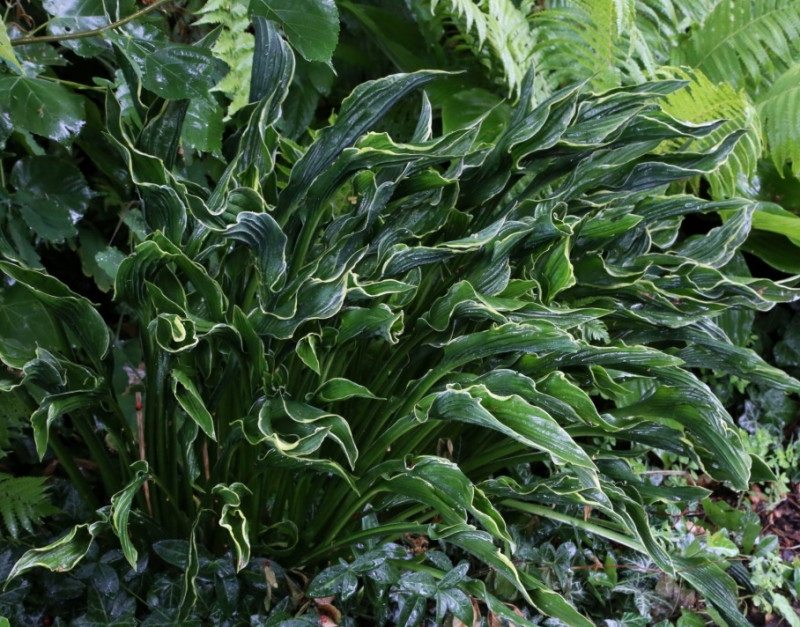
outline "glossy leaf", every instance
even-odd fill
[[[69,144],[85,125],[84,101],[60,84],[41,79],[24,76],[0,76],[0,98],[9,104],[9,114],[11,122],[16,128],[23,129],[61,143]]]
[[[146,461],[141,460],[133,463],[131,469],[134,478],[127,484],[123,490],[111,497],[111,506],[110,510],[111,528],[118,537],[122,547],[123,554],[133,569],[137,569],[138,553],[130,537],[128,529],[128,523],[134,498],[148,478],[149,467]]]
[[[172,391],[179,404],[187,414],[212,440],[216,439],[214,421],[213,417],[208,410],[194,382],[187,373],[179,369],[173,369],[171,376]]]
[[[0,269],[8,276],[19,282],[40,302],[57,314],[59,322],[68,333],[77,340],[77,346],[84,350],[94,362],[99,362],[107,351],[110,340],[108,328],[100,315],[88,300],[76,295],[65,285],[56,279],[43,273],[0,261]]]
[[[6,26],[4,21],[0,18],[0,58],[4,59],[21,73],[23,72],[23,68],[15,54],[8,35]]]
[[[530,447],[547,452],[556,464],[568,463],[594,470],[595,466],[589,457],[558,424],[552,417],[542,410],[529,404],[518,396],[497,396],[484,386],[472,386],[462,390],[450,389],[435,395],[428,411],[428,417],[459,421],[482,426],[499,432]]]
[[[165,99],[177,100],[191,98],[206,98],[210,89],[222,78],[224,65],[214,57],[210,50],[202,47],[177,44],[170,44],[157,49],[145,57],[141,78],[143,86]]]
[[[220,519],[220,525],[227,529],[234,544],[237,560],[236,565],[237,571],[242,570],[248,563],[250,559],[250,544],[247,519],[242,508],[242,500],[251,491],[243,484],[238,482],[227,486],[219,484],[212,489],[213,493],[218,495],[222,503],[222,509]]]
[[[292,46],[308,61],[319,61],[329,63],[338,40],[339,28],[339,15],[335,3],[331,0],[250,0],[250,12],[256,15],[265,17],[281,25]]]
[[[33,568],[42,567],[55,572],[66,572],[75,567],[88,551],[95,537],[107,527],[107,522],[96,522],[78,525],[74,527],[60,539],[46,546],[26,551],[15,563],[8,576],[7,581],[10,581],[25,572]]]

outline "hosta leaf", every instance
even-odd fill
[[[26,551],[16,562],[8,575],[6,584],[23,573],[33,568],[42,567],[55,572],[65,572],[71,570],[87,553],[95,537],[104,531],[109,524],[105,521],[76,525],[61,538],[46,546]]]
[[[0,270],[26,288],[33,296],[54,313],[62,326],[69,335],[74,338],[76,346],[85,351],[94,363],[99,363],[108,349],[110,338],[108,328],[100,315],[88,300],[75,294],[65,285],[58,280],[41,272],[21,267],[4,261],[0,261]]]
[[[551,416],[541,409],[529,404],[519,396],[497,396],[482,384],[459,390],[451,388],[434,396],[427,412],[429,417],[469,423],[495,430],[527,446],[548,453],[556,464],[568,463],[594,470],[595,466],[589,457],[558,424]]]
[[[520,579],[520,576],[512,561],[497,548],[488,534],[465,525],[439,526],[432,530],[431,538],[444,540],[470,553],[493,568],[502,576],[512,583],[526,601],[533,604],[528,591]]]
[[[169,263],[173,263],[183,272],[202,298],[202,306],[208,308],[208,314],[212,320],[222,320],[223,312],[227,307],[227,299],[218,283],[209,276],[205,268],[187,257],[181,250],[160,233],[154,233],[151,239],[138,245],[133,254],[125,258],[119,267],[115,283],[115,295],[137,307],[143,303],[146,296],[146,281]]]
[[[162,313],[156,318],[154,333],[156,341],[161,348],[168,352],[178,352],[190,349],[197,345],[199,341],[196,333],[195,323],[190,319],[184,318],[176,314]]]
[[[364,386],[344,378],[337,377],[328,380],[313,394],[317,399],[323,403],[340,401],[355,397],[360,398],[377,398],[369,389]]]
[[[425,456],[406,459],[404,465],[394,462],[389,462],[373,470],[386,476],[391,470],[397,473],[387,478],[381,487],[388,490],[392,495],[399,495],[428,505],[436,510],[447,524],[454,525],[466,523],[469,515],[473,516],[493,537],[507,543],[513,548],[513,542],[502,517],[495,507],[455,464],[438,457]]]
[[[800,392],[800,381],[790,376],[783,371],[770,365],[766,362],[753,351],[724,342],[707,339],[695,340],[677,354],[691,367],[706,368],[716,372],[729,372],[746,380],[755,381],[779,390],[790,392]]]
[[[676,421],[692,434],[695,444],[709,451],[703,456],[707,469],[712,476],[717,475],[732,482],[737,489],[744,489],[748,483],[750,471],[750,459],[744,452],[740,440],[733,430],[730,418],[718,402],[710,393],[699,388],[671,387],[663,386],[647,398],[627,407],[609,411],[616,416],[642,416],[659,421],[668,420]]]
[[[575,284],[575,279],[569,257],[569,238],[564,238],[547,252],[544,257],[537,260],[536,268],[536,276],[541,287],[541,299],[543,303],[549,304],[557,294]]]
[[[34,358],[39,348],[58,353],[67,350],[63,338],[59,332],[57,324],[45,306],[34,294],[19,283],[0,286],[0,360],[10,367],[20,369],[29,361]]]
[[[324,441],[329,438],[338,444],[352,469],[358,456],[358,451],[349,425],[343,417],[298,401],[274,400],[265,403],[259,412],[258,427],[265,441],[269,442],[280,454],[295,458],[303,458],[317,452]]]
[[[166,185],[147,185],[142,187],[143,214],[149,228],[154,231],[161,231],[171,242],[180,245],[186,228],[187,217],[186,204],[179,196],[174,189]]]
[[[133,463],[130,468],[133,478],[121,491],[111,497],[111,506],[110,510],[111,528],[118,537],[122,547],[123,554],[133,569],[137,569],[138,553],[131,540],[128,530],[128,522],[133,501],[135,496],[147,479],[149,471],[148,463],[142,459]]]
[[[303,337],[297,342],[296,349],[297,354],[301,361],[318,375],[322,374],[317,351],[317,346],[320,336],[317,334],[309,333]]]
[[[273,23],[263,17],[251,5],[251,9],[255,14],[253,18],[253,25],[255,33],[255,48],[251,78],[250,94],[249,101],[254,102],[267,98],[271,100],[270,106],[276,110],[286,97],[294,74],[295,64],[294,56],[290,48],[278,33]]]
[[[286,214],[297,205],[315,179],[326,170],[343,150],[355,144],[359,137],[373,126],[396,103],[409,92],[427,83],[436,78],[437,72],[420,72],[412,74],[398,74],[359,85],[344,101],[335,123],[319,132],[316,140],[293,167],[288,184],[281,195],[278,209],[281,215]]]
[[[241,570],[248,564],[250,557],[249,524],[242,508],[242,498],[252,493],[244,484],[237,482],[227,486],[219,483],[212,489],[212,493],[216,494],[223,503],[219,525],[227,529],[234,544],[237,559],[236,566],[237,572]]]
[[[258,16],[263,16],[280,24],[293,47],[307,60],[330,63],[331,57],[338,41],[339,27],[339,14],[334,0],[250,0],[250,12]]]
[[[82,98],[72,93],[61,84],[32,77],[1,75],[0,80],[0,100],[8,103],[10,120],[15,128],[26,130],[64,144],[70,143],[85,125],[84,102]]]
[[[458,337],[444,344],[444,359],[440,367],[450,369],[459,367],[467,363],[503,353],[551,353],[555,351],[575,351],[579,347],[570,336],[551,323],[542,321],[532,322],[522,325],[509,323],[484,331]]]
[[[680,576],[685,579],[705,597],[724,618],[727,623],[734,627],[747,627],[750,623],[741,614],[738,608],[737,591],[736,581],[717,564],[702,557],[683,557],[679,556],[674,558]]]
[[[267,301],[269,291],[273,290],[283,278],[287,267],[285,253],[287,238],[275,220],[267,213],[240,212],[236,218],[236,224],[232,225],[225,230],[224,235],[228,238],[242,242],[252,249],[261,274],[262,292],[262,300]]]
[[[172,391],[179,404],[188,415],[212,440],[216,440],[214,421],[213,417],[207,408],[194,382],[190,377],[188,373],[180,369],[176,368],[171,371],[171,379]]]
[[[302,283],[297,293],[289,297],[291,306],[290,315],[286,317],[270,312],[264,314],[255,311],[251,316],[254,326],[259,334],[272,336],[279,339],[289,339],[301,324],[310,320],[317,320],[330,318],[340,311],[346,295],[346,274],[328,280],[312,278]]]
[[[223,109],[210,95],[205,98],[196,98],[191,100],[185,115],[181,132],[181,141],[199,151],[215,153],[221,150],[223,129]]]
[[[348,308],[342,312],[341,321],[337,343],[343,344],[355,338],[379,337],[391,344],[396,344],[404,329],[403,322],[403,312],[395,312],[387,305],[381,303],[376,306],[369,308],[354,307]]]

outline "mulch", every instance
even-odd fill
[[[759,516],[763,530],[762,535],[775,535],[779,540],[781,558],[787,562],[792,562],[796,557],[800,557],[800,482],[792,485],[782,500],[775,507],[770,507],[767,498],[759,498],[759,490],[755,490],[752,499],[753,509]],[[753,625],[768,627],[788,627],[789,623],[786,619],[774,613],[765,615],[753,611],[747,616]],[[793,607],[800,617],[800,601],[793,601]]]

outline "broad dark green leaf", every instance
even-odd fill
[[[82,217],[93,195],[79,169],[70,162],[60,158],[48,156],[30,156],[17,161],[11,172],[10,181],[17,191],[12,197],[26,223],[41,238],[55,242],[63,242],[65,238],[74,236],[77,232],[75,225]]]
[[[35,356],[38,348],[57,353],[63,352],[66,348],[55,321],[45,306],[34,294],[19,283],[0,286],[0,361],[13,368],[20,369]]]
[[[316,140],[301,158],[293,167],[288,184],[281,195],[278,208],[281,214],[291,211],[297,204],[311,185],[332,163],[343,150],[355,144],[359,137],[371,128],[395,104],[411,91],[435,79],[437,72],[419,72],[412,74],[400,74],[368,82],[358,86],[342,103],[341,109],[335,123],[319,132]]]
[[[576,444],[551,416],[541,409],[529,404],[519,396],[497,396],[483,385],[468,387],[462,390],[452,389],[438,393],[433,398],[428,411],[430,417],[469,423],[495,430],[530,447],[548,453],[556,464],[569,463],[595,471],[595,465],[581,447]]]
[[[147,123],[140,133],[136,147],[141,151],[147,154],[152,155],[163,161],[166,170],[171,170],[174,166],[178,156],[183,125],[190,102],[187,98],[180,100],[169,100],[164,102],[160,110]]]
[[[190,102],[184,118],[181,133],[181,141],[199,151],[217,153],[222,148],[223,122],[223,107],[209,94],[206,98],[194,98]]]
[[[224,64],[213,56],[210,50],[198,46],[171,43],[160,47],[145,57],[141,79],[144,87],[165,99],[174,100],[197,98],[207,98],[209,90],[225,75]]]
[[[250,102],[256,102],[266,98],[270,99],[270,107],[274,112],[269,117],[275,117],[278,109],[286,97],[294,75],[295,63],[294,56],[290,48],[276,30],[274,24],[257,13],[253,18],[253,25],[255,33],[255,49],[253,57],[253,67],[251,77]]]
[[[114,19],[123,15],[112,15],[101,0],[43,0],[42,7],[53,17],[47,23],[47,32],[52,35],[62,35],[98,29],[108,25],[110,16]],[[62,44],[82,57],[90,57],[98,55],[108,49],[108,45],[101,37],[93,37],[62,41]],[[131,9],[130,3],[117,3],[117,11],[124,10],[122,5],[129,5],[124,9]]]
[[[329,63],[338,40],[339,30],[339,13],[333,0],[251,0],[249,7],[252,14],[265,17],[281,25],[292,46],[308,61],[318,61]]]
[[[69,144],[83,127],[85,123],[84,103],[82,98],[72,93],[61,84],[33,77],[0,75],[0,100],[8,103],[10,120],[15,128],[26,130],[64,144]]]
[[[5,262],[0,260],[0,270],[23,286],[47,308],[55,314],[56,318],[68,334],[76,340],[76,347],[80,350],[85,351],[94,363],[99,363],[108,349],[110,338],[108,328],[100,315],[88,300],[75,294],[65,285],[58,280],[43,273]]]

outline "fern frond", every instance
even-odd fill
[[[476,53],[488,52],[487,61],[491,66],[499,65],[510,92],[518,93],[524,76],[532,61],[534,44],[524,7],[519,9],[512,0],[430,0],[431,13],[450,17],[468,46]]]
[[[625,82],[644,82],[654,71],[656,63],[648,45],[635,23],[636,7],[634,0],[577,0],[562,7],[548,9],[534,14],[532,20],[537,37],[537,68],[551,75],[556,85],[592,77],[593,86],[599,89],[617,86]]]
[[[692,2],[687,2],[680,0],[639,0],[636,4],[636,26],[642,34],[657,62],[663,65],[669,63],[673,47],[676,41],[692,28],[699,27],[721,0],[696,0]]]
[[[676,68],[664,68],[660,71],[665,77],[686,79],[690,81],[686,87],[665,97],[662,103],[663,110],[675,118],[695,123],[700,123],[723,119],[728,120],[706,137],[694,140],[683,148],[694,151],[708,150],[732,132],[741,129],[746,130],[726,161],[706,177],[710,185],[712,196],[716,199],[731,197],[736,194],[738,178],[742,175],[749,180],[754,174],[762,150],[760,121],[756,110],[744,90],[736,90],[728,83],[715,84],[699,70],[684,70]]]
[[[212,49],[212,53],[228,65],[229,69],[227,74],[214,89],[222,92],[232,100],[227,111],[230,116],[247,104],[249,96],[250,80],[255,42],[253,35],[247,31],[250,25],[248,3],[241,0],[210,0],[198,12],[201,16],[197,24],[207,24],[222,25],[223,29]]]
[[[782,173],[786,160],[791,161],[793,175],[800,178],[800,62],[790,68],[776,79],[773,85],[756,104],[762,121],[765,140],[778,171]]]
[[[0,473],[0,516],[3,521],[7,533],[14,538],[18,538],[22,528],[29,533],[34,533],[34,525],[39,523],[46,516],[59,512],[49,501],[44,484],[46,477],[14,477],[4,473]]]
[[[800,3],[795,0],[724,0],[717,5],[703,25],[692,32],[685,45],[676,49],[676,64],[698,68],[714,82],[730,81],[737,88],[748,87],[753,94],[763,79],[768,80],[800,57]]]

